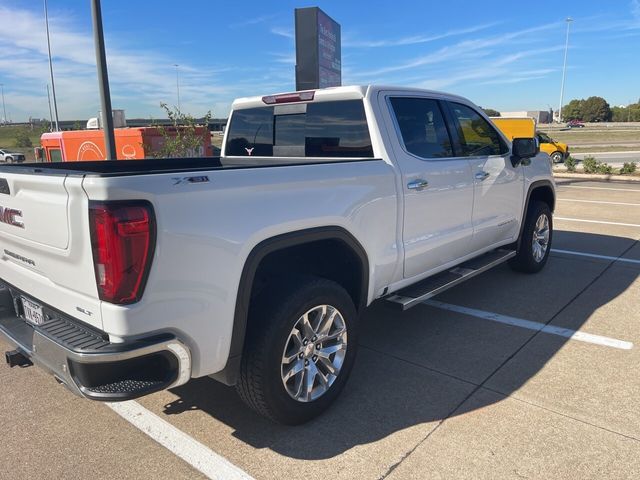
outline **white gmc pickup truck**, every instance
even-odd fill
[[[343,87],[235,100],[219,158],[9,165],[0,167],[0,293],[0,331],[16,348],[5,355],[10,366],[37,363],[75,393],[94,400],[115,401],[134,398],[208,375],[236,388],[245,402],[261,414],[280,422],[296,425],[318,415],[339,395],[353,366],[358,344],[358,317],[377,298],[404,310],[504,261],[522,272],[537,272],[545,265],[551,246],[555,188],[548,161],[532,138],[507,140],[477,106],[462,97],[401,87]]]

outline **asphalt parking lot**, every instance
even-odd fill
[[[540,275],[516,274],[503,265],[402,314],[380,304],[372,306],[362,318],[359,359],[343,395],[328,413],[307,425],[293,428],[274,425],[246,409],[233,390],[205,377],[178,388],[114,407],[76,398],[37,368],[21,369],[0,365],[0,479],[81,478],[198,478],[202,477],[274,479],[331,478],[360,479],[495,478],[640,478],[640,184],[559,179],[552,257]],[[0,339],[2,352],[10,346]]]

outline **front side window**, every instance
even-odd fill
[[[362,100],[347,100],[343,101],[310,103],[303,105],[301,113],[279,113],[278,107],[269,106],[238,110],[233,112],[230,124],[225,155],[230,156],[331,157],[345,157],[350,158],[373,157],[373,150]]]
[[[543,133],[538,133],[538,139],[540,143],[553,143],[553,140],[547,135]]]
[[[408,152],[425,159],[434,158],[452,157],[453,153],[450,138],[438,102],[432,99],[405,97],[390,98],[392,107],[405,147]]]
[[[502,155],[508,153],[508,148],[501,138],[497,131],[479,114],[471,108],[465,105],[451,102],[450,107],[457,125],[458,135],[463,156],[473,156]]]

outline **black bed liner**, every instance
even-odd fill
[[[220,157],[205,157],[203,158],[175,158],[105,161],[88,161],[49,163],[27,163],[0,165],[0,173],[40,174],[49,175],[108,177],[157,174],[250,168],[278,167],[371,161],[379,161],[379,159],[371,158],[355,159],[351,158],[321,159],[311,158],[288,161],[276,158],[270,160],[263,158],[257,163],[241,163]]]

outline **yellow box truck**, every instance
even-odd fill
[[[511,140],[514,138],[531,138],[536,137],[539,142],[541,151],[549,155],[553,163],[559,163],[564,161],[569,155],[569,148],[567,144],[554,141],[551,137],[544,133],[536,131],[536,123],[534,119],[529,117],[515,118],[491,117],[492,122]]]

